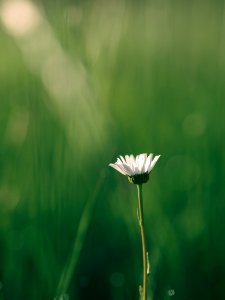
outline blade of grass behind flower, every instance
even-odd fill
[[[63,271],[57,288],[56,295],[60,297],[60,295],[64,294],[67,291],[76,268],[86,237],[91,221],[93,214],[94,209],[99,192],[105,178],[105,174],[106,173],[102,172],[99,177],[99,179],[96,185],[95,189],[93,193],[87,202],[84,208],[78,227],[76,236],[74,242],[73,247],[72,254],[65,267]]]

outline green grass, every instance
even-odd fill
[[[136,188],[124,178],[107,166],[121,154],[152,152],[162,156],[143,189],[147,239],[152,270],[149,287],[153,300],[180,299],[223,299],[225,291],[224,184],[224,142],[225,84],[224,1],[173,2],[164,0],[159,2],[113,1],[44,2],[41,7],[52,30],[49,36],[61,47],[61,57],[68,58],[69,66],[55,58],[55,48],[41,48],[40,36],[34,35],[24,40],[16,37],[2,27],[0,33],[0,203],[0,300],[30,299],[35,300],[55,299],[59,291],[69,295],[70,299],[88,299],[107,300],[138,299],[138,287],[142,279],[141,245],[136,211],[137,207]],[[172,289],[176,292],[172,297],[167,292]],[[27,46],[32,39],[33,50]]]

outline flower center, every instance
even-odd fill
[[[137,184],[141,184],[146,183],[149,179],[149,173],[145,172],[147,173],[132,175],[133,176],[128,176],[128,179],[130,183]]]

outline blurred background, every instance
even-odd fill
[[[18,300],[22,299],[43,300],[93,299],[106,300],[138,299],[138,287],[142,280],[142,262],[141,243],[137,218],[137,187],[128,183],[127,178],[107,166],[120,155],[148,152],[162,155],[144,188],[144,206],[147,240],[151,265],[151,273],[149,279],[149,299],[156,300],[176,299],[191,300],[219,300],[225,297],[225,225],[224,172],[225,58],[225,1],[211,1],[207,0],[185,1],[154,0],[150,1],[106,0],[86,1],[58,0],[52,1],[6,0],[0,2],[0,300]]]

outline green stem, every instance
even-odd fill
[[[143,265],[143,284],[141,292],[141,299],[143,300],[147,300],[147,282],[148,264],[148,257],[146,247],[146,243],[144,227],[143,205],[142,186],[142,184],[138,185],[137,184],[138,194],[138,208],[139,222],[141,234],[142,244]]]

